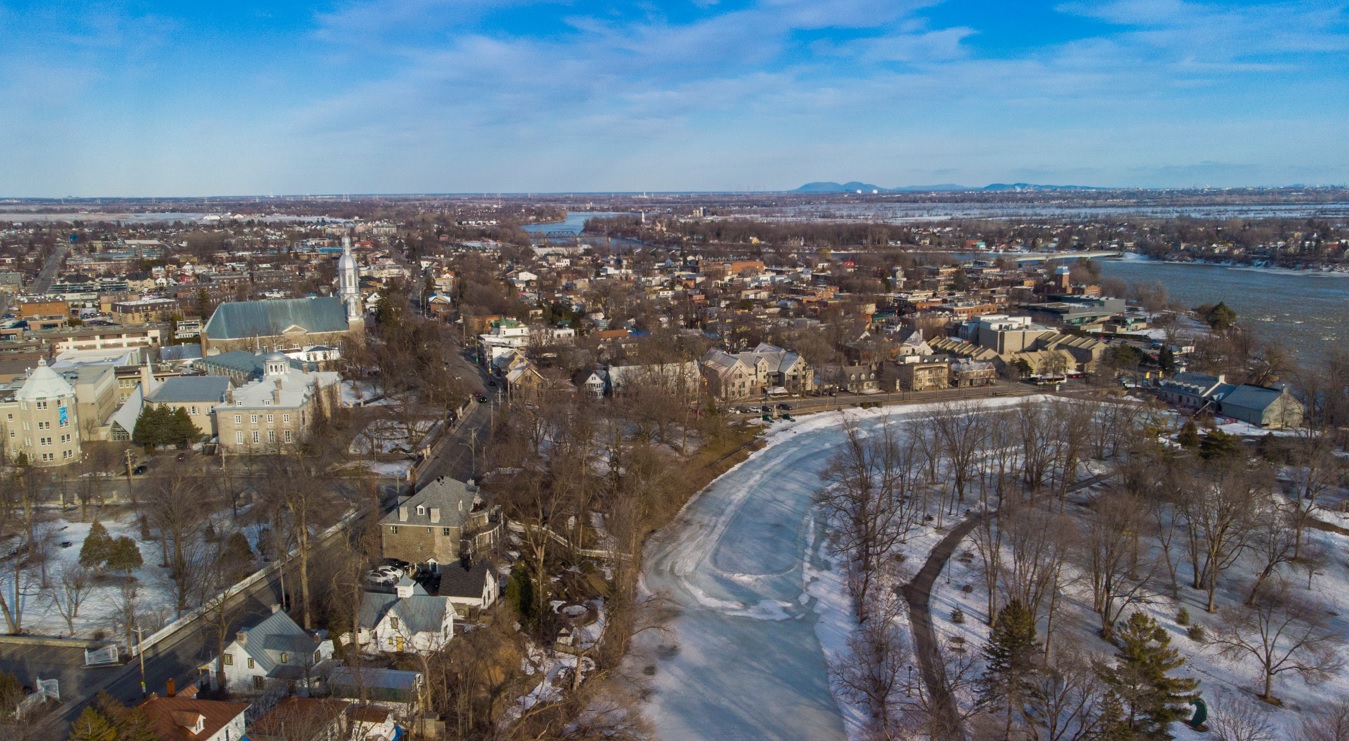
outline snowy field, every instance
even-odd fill
[[[773,428],[765,447],[702,491],[670,527],[653,537],[647,547],[643,585],[648,592],[667,594],[677,614],[668,624],[669,635],[656,638],[655,657],[640,663],[655,666],[647,712],[662,739],[839,739],[860,736],[861,719],[853,709],[841,710],[831,693],[826,666],[827,656],[839,655],[854,623],[841,572],[827,551],[825,530],[812,500],[820,485],[819,474],[842,440],[845,415],[862,421],[863,430],[877,428],[887,416],[896,422],[931,410],[929,405],[819,414]],[[914,569],[943,534],[931,527],[915,528],[906,547],[915,554],[905,563]],[[989,407],[1021,403],[1021,398],[991,400]]]
[[[25,575],[26,594],[21,596],[23,633],[53,636],[71,636],[67,623],[49,597],[59,584],[60,569],[77,567],[80,549],[93,523],[58,519],[39,526],[40,530],[48,530],[53,543],[47,568],[50,587],[42,588],[38,569],[32,567]],[[141,540],[139,529],[129,513],[122,519],[105,518],[101,520],[112,538],[129,537],[138,545],[145,565],[133,572],[137,580],[139,605],[144,627],[154,629],[174,618],[174,600],[165,569],[160,568],[160,550],[157,543]],[[76,637],[90,638],[99,631],[113,640],[120,637],[114,616],[121,601],[120,581],[115,578],[97,581],[81,605],[74,623]],[[6,569],[0,577],[0,588],[13,595],[13,569]],[[60,547],[62,542],[70,542],[70,547]]]

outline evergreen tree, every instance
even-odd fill
[[[131,572],[143,565],[143,558],[138,545],[133,539],[123,536],[113,541],[106,557],[105,564],[108,569],[122,572],[129,576]]]
[[[1006,714],[1006,730],[1009,734],[1014,713],[1020,707],[1030,678],[1038,670],[1042,649],[1037,637],[1035,616],[1021,600],[1013,599],[1000,610],[984,653],[988,666],[978,685],[980,703],[990,707],[1004,707]]]
[[[117,741],[156,741],[161,738],[155,726],[143,712],[137,708],[127,708],[105,692],[100,692],[97,697],[96,706],[99,712],[115,728]]]
[[[1237,438],[1218,429],[1215,429],[1204,435],[1199,444],[1199,454],[1203,459],[1208,460],[1232,457],[1241,451]]]
[[[1174,351],[1168,346],[1163,346],[1158,355],[1158,365],[1160,370],[1164,373],[1169,375],[1175,372],[1176,367]]]
[[[101,713],[92,706],[86,708],[73,723],[67,741],[120,741],[119,735],[110,721]]]
[[[522,562],[517,562],[509,578],[506,588],[506,599],[514,608],[523,621],[527,623],[532,619],[535,605],[534,586],[526,569]]]
[[[1151,740],[1170,740],[1169,726],[1172,722],[1189,717],[1188,703],[1197,697],[1198,679],[1171,676],[1171,672],[1181,667],[1185,661],[1169,643],[1169,635],[1147,614],[1135,611],[1124,624],[1115,630],[1118,649],[1114,666],[1097,665],[1099,675],[1121,707],[1118,723],[1134,737]]]
[[[1193,419],[1187,419],[1178,434],[1176,439],[1178,444],[1183,448],[1189,450],[1195,450],[1199,448],[1201,442],[1198,429]]]
[[[1203,317],[1212,329],[1219,331],[1225,330],[1231,327],[1235,322],[1237,317],[1236,312],[1229,307],[1225,303],[1221,302],[1207,310]]]
[[[91,569],[101,568],[112,552],[114,542],[104,525],[98,521],[94,521],[83,544],[79,556],[78,561],[81,566]]]
[[[223,573],[238,580],[247,576],[253,569],[254,554],[246,536],[242,533],[236,531],[228,537],[222,546],[218,555]]]
[[[172,412],[166,407],[155,407],[147,406],[143,410],[134,427],[132,440],[148,449],[152,449],[158,446],[169,444],[168,426],[171,422]]]
[[[167,422],[168,431],[167,432],[170,444],[184,446],[201,437],[201,432],[192,420],[186,409],[180,407],[173,411],[171,416]]]

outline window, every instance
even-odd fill
[[[238,414],[234,414],[234,422],[237,423],[241,423],[242,421],[242,415]]]
[[[244,442],[244,436],[242,431],[235,431],[235,441],[237,445],[242,445]]]
[[[424,516],[426,513],[426,509],[424,505],[417,505],[417,514],[420,516]]]
[[[291,415],[288,413],[282,415],[282,419],[283,423],[289,423],[291,420]]]
[[[38,410],[46,410],[48,407],[48,401],[39,401],[35,403]]]
[[[397,617],[391,616],[390,619],[390,627],[395,630],[399,630],[399,621]]]
[[[224,666],[233,666],[233,657],[231,653],[226,653],[222,655],[222,662]]]
[[[320,660],[320,651],[316,649],[313,655],[313,659],[314,663],[318,663]]]
[[[272,414],[267,414],[266,417],[266,421],[269,425],[274,423],[274,415]]]
[[[250,423],[255,424],[258,422],[258,415],[256,414],[251,414],[250,417]]]
[[[284,431],[284,439],[286,443],[292,442],[292,431],[288,429]]]
[[[253,676],[253,686],[255,690],[260,691],[265,688],[264,683],[264,677],[260,676]],[[252,661],[250,658],[250,665]]]
[[[270,428],[267,432],[267,440],[269,444],[274,444],[276,441],[276,435],[275,430],[270,430]]]
[[[253,444],[257,444],[260,442],[259,433],[257,430],[252,431],[252,435],[251,439]]]
[[[397,534],[398,530],[398,526],[390,526],[390,533],[393,534]]]
[[[247,668],[251,669],[255,668],[255,660],[250,656],[247,660]]]
[[[285,652],[280,652],[280,664],[284,664],[288,663],[288,654]]]
[[[198,410],[197,406],[193,405],[189,407],[189,414],[194,416],[198,414]]]

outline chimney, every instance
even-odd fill
[[[438,507],[431,507],[430,510],[430,519],[433,524],[439,523],[441,519],[440,508]]]
[[[166,683],[166,697],[171,698],[176,697],[176,682],[171,676]]]
[[[238,643],[242,646],[247,646],[247,631],[239,631],[236,635],[236,639]]]
[[[408,519],[408,508],[405,504],[399,507],[399,520],[405,523]]]

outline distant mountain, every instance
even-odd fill
[[[806,184],[798,188],[795,192],[812,193],[840,193],[861,191],[866,192],[876,191],[889,193],[888,189],[880,188],[875,185],[853,181],[841,184],[834,182],[821,181]]]
[[[854,181],[842,183],[827,181],[819,181],[805,184],[791,192],[804,193],[853,193],[858,192],[905,193],[972,191],[978,190],[994,192],[1039,191],[1079,191],[1102,190],[1092,186],[1028,184],[1029,183],[994,183],[981,188],[950,184],[907,186],[892,188],[883,188],[872,184]]]

